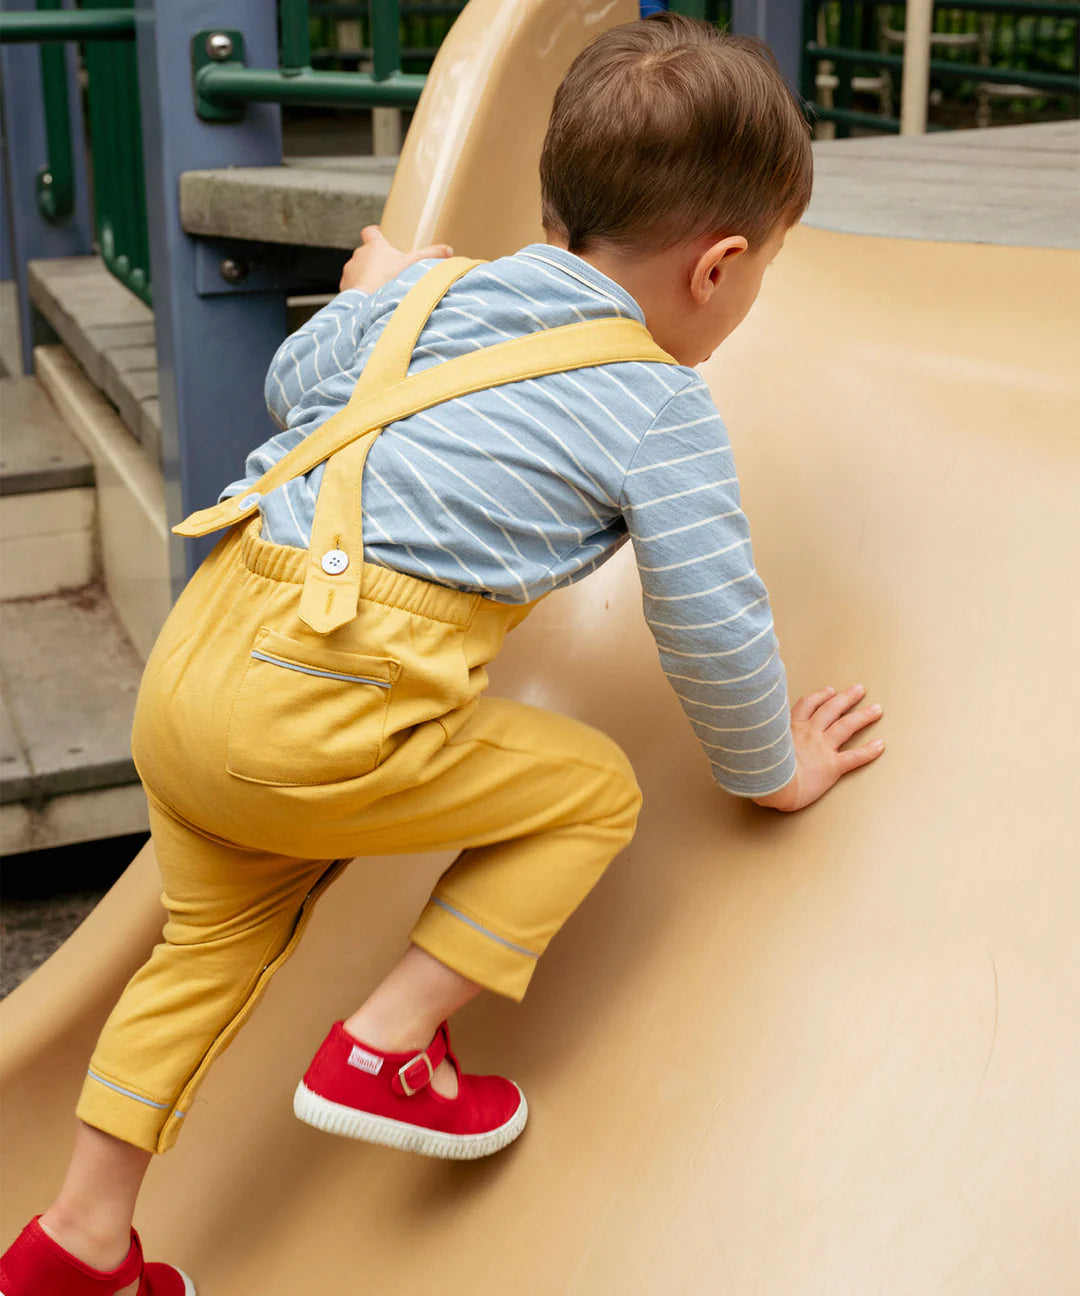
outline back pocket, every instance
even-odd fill
[[[226,766],[228,772],[244,780],[279,786],[295,786],[337,782],[368,773],[378,764],[392,686],[400,666],[392,659],[330,649],[317,642],[294,639],[265,627],[259,630],[232,709],[227,737]]]

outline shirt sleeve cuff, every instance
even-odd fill
[[[716,783],[724,790],[733,795],[745,798],[755,798],[768,796],[780,790],[788,784],[796,773],[796,761],[794,750],[791,748],[786,759],[780,766],[764,775],[733,776],[728,770],[721,773],[713,767],[713,776]]]

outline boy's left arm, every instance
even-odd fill
[[[645,595],[645,609],[666,672],[711,763],[716,781],[727,790],[781,811],[796,811],[820,798],[845,775],[879,758],[885,747],[880,739],[847,748],[845,744],[882,716],[882,707],[861,705],[866,691],[858,684],[839,692],[831,687],[800,698],[791,709],[766,589],[754,567],[748,522],[741,508],[739,488],[727,433],[704,385],[695,374],[663,407],[639,445],[624,479],[622,506],[635,549]]]
[[[694,375],[662,408],[643,437],[625,475],[621,503],[635,551],[644,593],[644,610],[660,651],[661,663],[710,762],[716,782],[736,795],[754,797],[772,794],[792,780],[795,768],[786,680],[766,589],[754,566],[748,522],[742,510],[732,451],[724,425],[701,379]]]

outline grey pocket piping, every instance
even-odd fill
[[[391,688],[390,682],[360,676],[333,672],[302,665],[275,657],[258,650],[252,650],[251,656],[256,659],[288,669],[315,676],[339,680],[346,682],[371,685],[387,690]]]

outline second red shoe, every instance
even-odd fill
[[[130,1251],[121,1265],[110,1271],[93,1269],[62,1248],[42,1227],[36,1215],[0,1259],[0,1296],[113,1296],[138,1280],[136,1296],[195,1296],[195,1287],[184,1273],[171,1265],[144,1262],[138,1234],[133,1230]]]
[[[527,1102],[517,1084],[501,1077],[464,1074],[450,1046],[447,1024],[443,1023],[426,1049],[419,1052],[387,1053],[353,1039],[338,1021],[332,1028],[297,1088],[294,1098],[294,1112],[302,1121],[328,1132],[444,1159],[475,1159],[499,1151],[520,1135],[528,1118]],[[444,1098],[431,1087],[431,1080],[445,1057],[457,1070],[459,1089],[457,1098]]]

